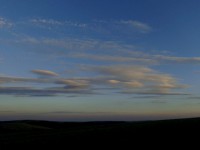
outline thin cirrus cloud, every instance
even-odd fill
[[[85,23],[67,20],[63,21],[59,21],[54,19],[30,19],[29,22],[34,25],[48,29],[50,28],[48,27],[69,27],[82,28],[86,28],[91,31],[98,32],[100,31],[109,32],[110,29],[114,30],[112,31],[117,31],[119,32],[118,28],[124,28],[124,30],[133,31],[133,32],[148,33],[151,31],[152,31],[152,27],[149,25],[143,22],[136,20],[119,20],[121,21],[113,20],[110,21],[106,20],[94,20],[89,23]]]
[[[62,48],[66,49],[68,53],[71,51],[70,56],[71,57],[89,59],[103,61],[124,62],[138,62],[155,64],[160,63],[175,63],[179,64],[183,63],[192,64],[196,64],[200,63],[200,57],[190,57],[172,56],[164,55],[152,54],[143,52],[136,50],[135,51],[136,47],[135,45],[126,44],[114,41],[104,41],[92,39],[76,39],[72,38],[60,39],[40,39],[28,38],[27,40],[23,40],[20,42],[28,42],[34,44],[38,44],[49,46],[53,46],[58,48]],[[106,53],[108,54],[100,54],[98,55],[90,53],[94,51],[99,51],[99,50],[108,52]],[[115,55],[113,55],[113,52],[115,52]],[[73,51],[76,50],[76,52]],[[62,55],[63,57],[63,52]]]
[[[30,22],[34,24],[39,24],[37,25],[41,24],[52,25],[63,25],[64,23],[56,20],[50,19],[46,20],[48,19],[31,19]]]
[[[52,19],[30,19],[32,20],[28,21],[34,25],[43,26],[65,26],[78,27],[82,28],[87,26],[88,25],[84,23],[80,23],[67,20],[69,21],[60,21]]]
[[[127,62],[136,62],[144,64],[149,64],[153,65],[154,64],[167,63],[188,64],[199,64],[200,62],[200,57],[190,57],[174,56],[168,55],[154,54],[138,51],[135,45],[127,44],[115,41],[104,41],[92,39],[67,38],[63,39],[44,38],[40,39],[28,37],[28,38],[10,42],[13,43],[22,43],[20,44],[27,43],[32,44],[36,46],[40,46],[51,47],[60,49],[61,48],[65,50],[51,50],[51,53],[56,53],[57,56],[63,56],[80,59],[89,59],[95,61],[117,62],[122,62],[120,63]],[[104,54],[98,52],[103,50],[107,50],[107,54]],[[96,54],[92,54],[95,52],[99,53],[98,55]],[[48,48],[47,52],[48,54],[50,50]],[[43,51],[45,51],[44,48]]]
[[[31,37],[27,37],[13,41],[9,41],[13,43],[29,44],[47,46],[51,46],[55,48],[63,48],[68,51],[73,50],[79,51],[94,50],[92,51],[99,50],[114,50],[121,51],[134,50],[135,48],[135,46],[134,45],[119,43],[121,42],[111,41],[107,41],[99,40],[91,38],[86,38],[88,39],[82,38],[70,38],[68,37],[60,39],[50,38],[38,38]],[[142,53],[138,51],[137,54]],[[55,50],[58,51],[60,50]]]
[[[104,41],[92,39],[76,39],[72,38],[60,39],[45,38],[41,39],[32,38],[28,38],[19,40],[13,43],[22,43],[20,44],[27,43],[32,44],[35,46],[40,46],[47,47],[47,49],[42,48],[44,49],[42,51],[47,53],[49,55],[53,54],[54,56],[78,59],[85,59],[95,61],[117,63],[115,62],[122,63],[133,63],[150,65],[167,64],[165,63],[174,64],[172,63],[179,64],[199,64],[200,62],[200,57],[187,57],[167,55],[158,54],[154,54],[143,52],[140,51],[136,49],[136,46],[128,44],[126,44],[114,41]],[[108,52],[105,54],[99,53],[103,50]],[[50,47],[55,48],[59,49],[57,50],[53,50],[48,48]],[[37,50],[32,50],[36,52],[40,51],[39,49]]]
[[[137,57],[123,56],[103,55],[98,55],[83,53],[72,53],[71,56],[77,58],[86,59],[90,59],[96,61],[100,61],[115,62],[123,63],[124,62],[135,62],[147,64],[147,63],[149,64],[153,64],[157,63],[157,61],[153,59],[149,58],[141,58],[143,57],[139,58]]]
[[[0,17],[0,28],[5,28],[13,26],[12,25],[12,23],[6,19],[2,17]]]
[[[172,62],[177,63],[184,63],[193,64],[198,63],[196,64],[200,63],[200,57],[181,57],[169,56],[159,55],[155,55],[154,58],[155,59],[159,60],[157,61],[165,62],[169,62],[174,63]]]
[[[71,57],[73,57],[83,59],[89,59],[95,61],[100,61],[113,62],[126,63],[131,62],[135,62],[145,64],[149,64],[153,65],[154,64],[158,64],[162,63],[163,64],[168,63],[185,64],[199,64],[200,62],[200,57],[180,57],[161,55],[157,55],[141,53],[139,57],[136,50],[135,53],[136,54],[130,54],[122,56],[118,55],[115,54],[115,56],[111,55],[97,55],[89,53],[71,53]]]
[[[139,21],[133,20],[123,20],[119,21],[119,24],[125,25],[130,27],[131,28],[137,29],[138,30],[143,33],[147,33],[151,31],[152,31],[152,27],[145,23]]]
[[[100,34],[103,30],[103,33],[109,33],[112,31],[113,35],[115,33],[129,33],[129,32],[134,33],[148,33],[152,31],[152,27],[146,23],[138,20],[128,19],[130,20],[93,20],[89,22],[85,22],[68,20],[59,20],[48,18],[34,18],[26,20],[17,21],[13,22],[4,17],[0,17],[0,27],[10,27],[14,25],[16,26],[13,26],[17,29],[19,27],[30,27],[28,28],[36,27],[41,28],[44,30],[53,31],[60,32],[61,34],[68,29],[74,29],[78,31],[80,29],[84,29],[84,32],[95,33]],[[128,32],[124,32],[124,31],[128,31]]]

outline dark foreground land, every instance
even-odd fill
[[[37,146],[51,147],[54,146],[58,147],[65,146],[65,147],[72,146],[79,146],[95,144],[100,146],[104,144],[114,144],[115,146],[119,144],[128,144],[137,145],[142,142],[144,145],[151,140],[151,144],[158,144],[159,141],[166,145],[172,142],[176,143],[181,140],[181,144],[194,137],[200,141],[200,118],[194,118],[192,119],[182,119],[170,120],[156,121],[134,122],[87,122],[83,123],[63,122],[36,121],[18,121],[0,122],[0,148],[7,148],[11,146]]]

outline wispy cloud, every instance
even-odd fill
[[[135,20],[122,20],[118,22],[120,23],[119,24],[125,25],[129,27],[137,30],[143,33],[147,33],[151,31],[152,29],[152,27],[145,23]]]
[[[152,56],[155,57],[153,58],[158,60],[156,61],[164,62],[177,63],[181,63],[185,64],[183,63],[192,64],[197,64],[195,63],[199,64],[200,62],[200,57],[179,57],[171,56],[157,55]]]
[[[89,58],[93,57],[94,55],[85,52],[95,52],[100,54],[98,55],[100,55],[98,59],[102,59],[105,55],[101,56],[103,51],[107,51],[107,56],[108,58],[111,54],[115,60],[114,56],[115,57],[122,55],[122,54],[128,56],[126,55],[137,57],[141,57],[146,55],[145,53],[138,51],[135,50],[137,46],[133,45],[124,43],[117,41],[108,41],[100,40],[92,38],[64,38],[59,39],[55,38],[43,38],[25,37],[21,38],[23,39],[19,39],[8,41],[7,42],[14,44],[32,44],[30,45],[37,47],[35,48],[36,50],[34,51],[38,51],[42,52],[46,51],[47,54],[56,53],[61,56],[66,56],[66,54],[70,54],[70,56],[84,57]],[[38,46],[44,48],[41,50],[37,50]],[[113,51],[116,55],[113,56]],[[91,55],[91,57],[89,56],[87,55]]]
[[[70,55],[72,56],[72,57],[85,59],[89,59],[97,61],[102,61],[113,62],[117,62],[121,63],[126,62],[133,62],[138,63],[149,64],[153,64],[157,63],[157,61],[153,59],[149,58],[143,58],[145,57],[141,58],[143,57],[139,58],[137,57],[123,56],[103,55],[88,54],[86,53],[75,53]]]
[[[74,27],[83,28],[87,26],[88,25],[84,23],[80,23],[68,20],[64,21],[60,21],[53,19],[31,19],[30,22],[35,25],[42,26],[47,26],[45,27],[52,26],[64,26],[62,27],[69,26]]]
[[[6,27],[7,28],[12,26],[13,24],[9,21],[6,19],[2,17],[0,17],[0,28],[2,28]]]
[[[139,51],[136,46],[117,41],[107,41],[94,39],[82,38],[63,38],[59,39],[51,38],[43,38],[25,37],[27,38],[18,39],[15,41],[10,41],[10,43],[15,44],[33,44],[30,46],[35,47],[32,51],[35,51],[36,53],[41,52],[52,56],[56,59],[60,58],[60,57],[64,58],[68,58],[80,61],[84,64],[85,60],[89,60],[92,62],[97,62],[111,64],[117,64],[115,63],[126,65],[126,64],[131,65],[147,65],[147,66],[167,64],[191,64],[191,65],[200,63],[200,57],[196,56],[197,57],[187,57],[168,55],[170,54],[163,55],[162,53],[158,54],[152,53],[150,49],[149,52]]]
[[[133,62],[132,63],[152,64],[150,65],[159,64],[173,63],[180,64],[199,64],[200,62],[200,57],[196,56],[197,57],[187,57],[168,55],[158,54],[154,54],[150,52],[148,53],[139,51],[135,45],[128,44],[117,41],[106,41],[94,39],[69,38],[62,39],[44,38],[35,38],[29,37],[27,38],[15,41],[10,41],[17,43],[22,43],[20,44],[26,43],[48,47],[48,53],[50,52],[49,48],[50,46],[54,48],[60,49],[61,48],[66,50],[51,50],[52,53],[56,53],[62,57],[66,56],[81,59],[89,59],[95,61],[101,61],[127,63]],[[102,51],[106,51],[106,54],[103,54]]]
[[[120,26],[124,26],[124,25],[133,29],[143,32],[148,32],[152,30],[152,27],[145,23],[137,20],[119,20],[121,21],[114,20],[110,21],[106,20],[96,20],[92,21],[89,23],[84,23],[76,21],[65,20],[60,21],[53,19],[48,19],[42,18],[44,19],[39,18],[41,19],[31,19],[28,21],[36,25],[49,25],[58,26],[63,25],[67,26],[80,27],[87,27],[87,26],[94,29],[95,27],[100,26],[103,28],[105,28],[109,26],[116,27],[116,25]]]
[[[168,63],[175,64],[199,64],[200,62],[200,57],[183,57],[163,55],[152,54],[144,53],[134,50],[124,48],[125,51],[126,52],[121,51],[121,54],[119,54],[120,52],[117,54],[110,54],[104,55],[100,54],[98,55],[90,53],[85,53],[87,52],[81,53],[82,52],[76,53],[72,53],[71,56],[73,57],[85,59],[88,59],[96,61],[105,61],[109,62],[130,63],[130,62],[134,63],[154,65],[163,64],[170,64]],[[116,50],[120,48],[120,46],[116,49]],[[122,51],[123,49],[123,48],[121,49]],[[129,53],[126,53],[127,52]]]
[[[31,19],[30,22],[36,24],[40,24],[53,25],[63,25],[64,23],[63,22],[51,19],[46,20],[48,19]]]
[[[57,88],[44,88],[40,89],[42,88],[26,87],[0,87],[0,94],[8,95],[19,96],[35,96],[33,97],[38,96],[52,96],[64,94],[91,94],[93,93],[89,90],[81,90],[73,89],[59,88],[55,87]]]
[[[70,27],[71,28],[75,29],[76,28],[83,28],[87,30],[87,32],[98,33],[111,33],[111,32],[116,34],[117,33],[130,33],[128,32],[135,33],[150,33],[148,32],[152,31],[152,27],[146,23],[136,20],[94,20],[86,23],[78,21],[64,20],[61,21],[53,19],[40,18],[36,19],[30,19],[29,22],[30,23],[39,27],[41,27],[44,29],[51,29],[53,28],[58,30],[58,28],[57,27],[65,29]]]

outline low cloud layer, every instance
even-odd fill
[[[37,75],[42,75],[44,78],[32,78],[16,77],[12,77],[0,76],[0,94],[4,94],[22,96],[51,96],[69,94],[95,94],[96,92],[101,93],[103,89],[110,88],[113,92],[117,93],[140,94],[147,95],[145,94],[162,95],[170,95],[183,94],[173,90],[178,90],[188,87],[185,85],[179,84],[175,78],[170,75],[157,72],[147,67],[141,66],[118,66],[110,66],[88,67],[83,70],[97,75],[93,77],[90,77],[58,78],[58,74],[51,71],[45,70],[33,70],[32,72]],[[29,87],[20,86],[25,83],[29,83]],[[57,77],[55,78],[47,78],[50,76]],[[15,86],[9,86],[10,83]]]

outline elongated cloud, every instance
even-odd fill
[[[53,25],[63,25],[64,23],[63,22],[51,19],[31,19],[30,22],[32,23],[40,25],[39,24]]]
[[[139,21],[133,20],[123,20],[118,23],[123,24],[131,27],[135,29],[137,29],[142,32],[145,33],[149,32],[153,29],[147,24]]]
[[[41,26],[39,25],[48,26],[46,27],[51,26],[65,26],[63,27],[67,26],[76,27],[82,28],[87,26],[87,24],[83,23],[74,22],[69,20],[64,21],[60,21],[53,19],[31,19],[30,22],[36,25],[37,25]]]
[[[6,95],[23,96],[52,96],[66,94],[91,94],[93,93],[89,90],[85,89],[83,90],[71,88],[65,89],[67,88],[61,88],[63,87],[59,88],[58,87],[56,88],[43,88],[27,87],[0,87],[0,94]]]
[[[110,62],[127,63],[135,63],[152,65],[157,64],[164,64],[168,63],[181,64],[200,64],[200,57],[179,57],[163,55],[157,55],[142,53],[141,52],[139,56],[138,53],[140,52],[136,51],[130,51],[130,53],[123,56],[123,53],[122,51],[121,54],[122,56],[116,55],[98,55],[87,53],[72,53],[71,56],[75,58],[88,59],[95,61],[103,61]]]
[[[54,27],[58,26],[61,27],[74,27],[83,28],[88,27],[88,30],[94,32],[94,31],[98,32],[99,29],[101,29],[105,31],[109,30],[111,27],[113,30],[117,30],[119,26],[120,27],[125,29],[124,30],[132,31],[132,30],[141,32],[142,33],[147,33],[151,31],[152,29],[152,27],[145,23],[140,21],[134,20],[122,20],[118,21],[98,20],[93,21],[89,23],[78,22],[67,20],[63,21],[59,21],[54,19],[48,19],[42,18],[44,19],[32,19],[28,21],[34,25],[46,27],[48,29],[49,26]],[[125,27],[127,28],[124,28]]]
[[[86,54],[87,53],[82,54],[84,53],[80,54],[82,53],[75,53],[70,55],[72,56],[72,57],[85,59],[89,59],[97,61],[101,61],[114,62],[124,63],[129,62],[134,62],[146,64],[153,64],[158,63],[157,61],[150,58],[140,57],[141,58],[136,57],[124,56],[118,56],[102,55]]]
[[[37,74],[37,75],[46,76],[60,76],[56,73],[51,71],[45,70],[33,70],[30,72]]]
[[[169,56],[159,55],[155,55],[154,58],[155,59],[160,62],[164,62],[162,61],[167,62],[176,63],[180,63],[185,64],[183,63],[192,64],[196,64],[200,63],[200,57],[181,57]]]
[[[200,62],[200,56],[190,57],[177,56],[169,55],[153,54],[136,50],[135,46],[130,44],[122,43],[115,41],[104,41],[92,39],[83,39],[67,38],[63,39],[45,38],[40,38],[40,39],[28,37],[28,38],[15,41],[17,43],[26,43],[37,45],[39,46],[50,47],[58,49],[66,49],[64,50],[52,50],[50,51],[47,47],[46,53],[50,55],[55,55],[59,57],[68,57],[76,59],[89,59],[93,61],[110,62],[116,63],[114,62],[123,63],[130,63],[134,64],[134,63],[151,65],[158,64],[174,63],[179,64],[199,64]],[[107,51],[107,53],[105,54],[99,52],[102,51]],[[44,49],[43,52],[45,51]]]
[[[51,96],[67,94],[92,94],[92,90],[89,89],[89,81],[82,79],[75,79],[49,78],[32,78],[4,76],[0,76],[0,94],[10,95],[19,96]],[[47,77],[52,76],[57,75],[53,72],[45,70],[35,70],[33,71],[37,74]],[[8,85],[12,82],[12,86]],[[27,82],[28,86],[24,86]]]
[[[65,88],[87,88],[89,85],[89,81],[82,79],[73,79],[75,80],[69,79],[60,79],[55,82],[57,84],[61,84],[65,85]]]

